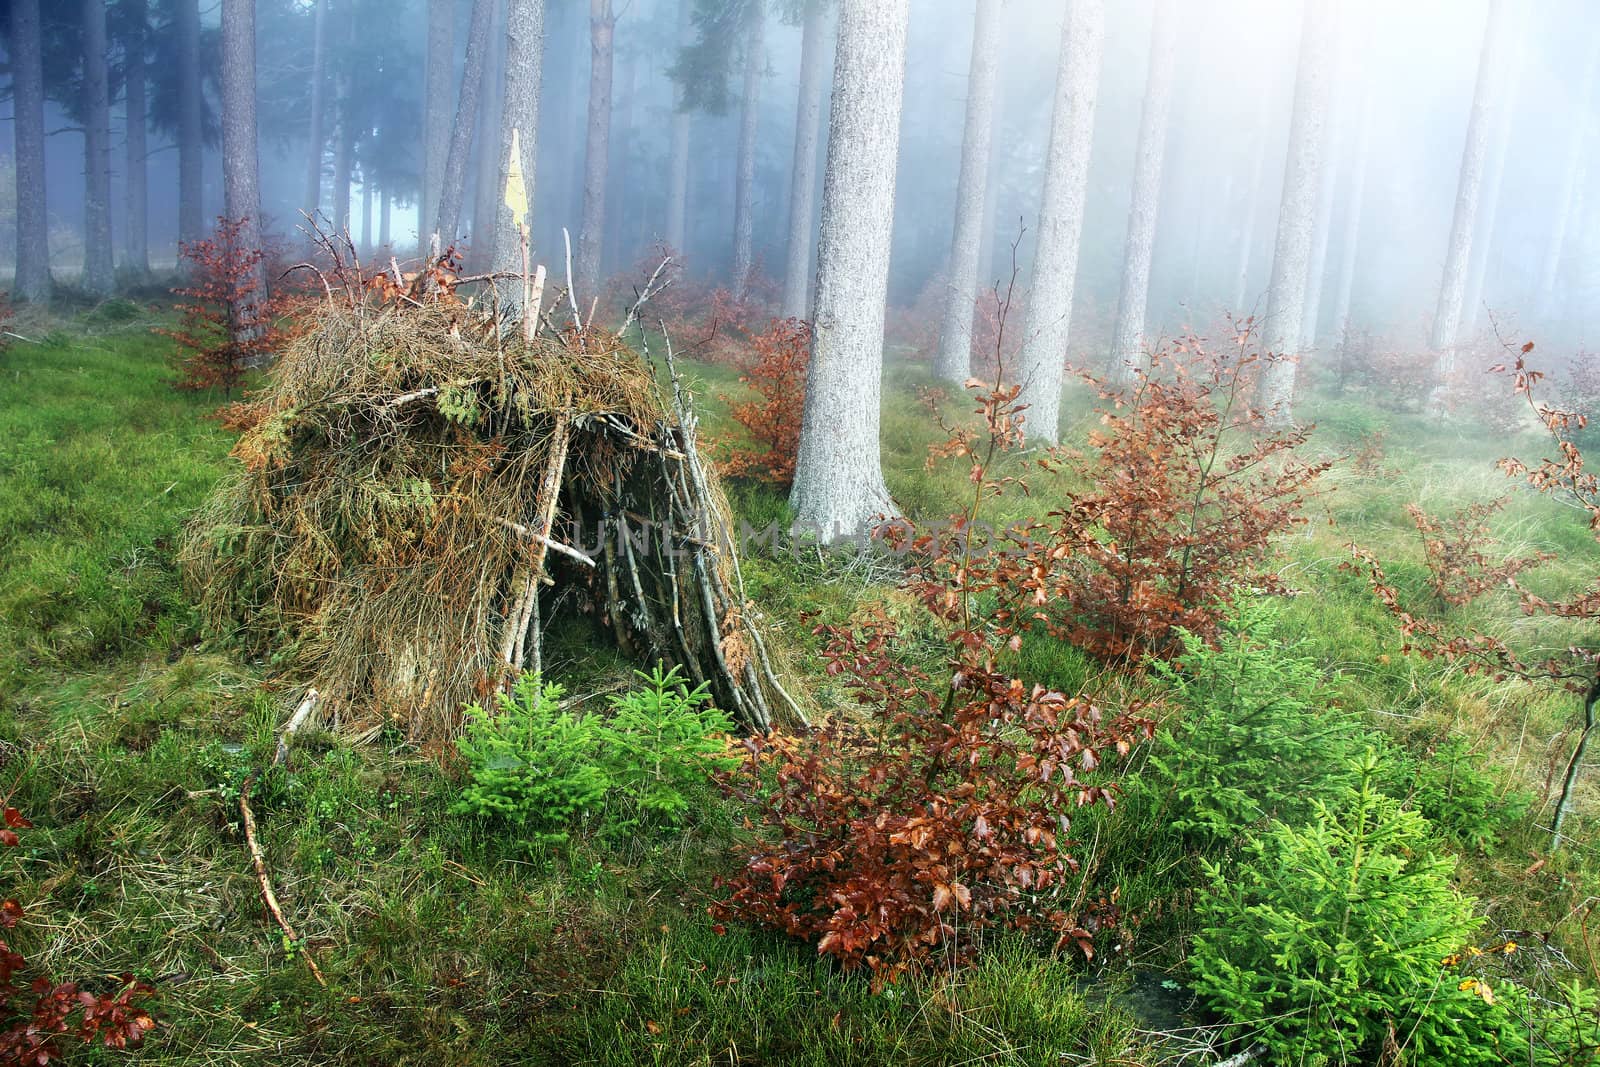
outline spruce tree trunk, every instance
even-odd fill
[[[426,256],[439,229],[437,222],[439,200],[444,178],[445,164],[451,138],[449,100],[454,46],[454,0],[428,0],[428,32],[426,53],[423,122],[423,161],[420,198],[418,202],[419,224],[419,256]]]
[[[243,220],[238,239],[240,251],[250,255],[261,248],[255,66],[256,52],[255,25],[255,0],[221,0],[222,33],[221,38],[223,167],[225,213],[230,219]],[[265,300],[266,292],[265,264],[258,262],[250,278],[253,300]],[[241,325],[236,319],[235,330],[249,329],[249,323]]]
[[[1331,83],[1333,10],[1330,0],[1309,0],[1303,18],[1290,135],[1262,340],[1265,351],[1280,358],[1262,366],[1257,403],[1271,425],[1282,427],[1291,423],[1298,351],[1312,249],[1319,173],[1326,131],[1326,115]]]
[[[637,198],[629,195],[634,186],[631,168],[633,164],[635,132],[634,128],[640,60],[637,54],[624,51],[620,58],[620,77],[616,78],[617,85],[611,134],[610,171],[608,178],[607,201],[614,207],[607,215],[606,235],[602,247],[602,271],[620,272],[631,266],[626,235],[629,209]]]
[[[84,265],[81,283],[86,293],[101,297],[110,295],[116,285],[110,211],[111,190],[110,157],[111,153],[107,53],[107,21],[105,0],[81,0],[84,71],[82,90],[82,107],[85,124],[85,198],[84,202],[85,238]]]
[[[372,188],[370,177],[363,173],[361,185],[362,208],[361,241],[359,247],[363,256],[370,255],[373,248],[373,217]]]
[[[956,198],[956,216],[949,263],[948,281],[935,372],[940,379],[959,385],[970,376],[973,321],[978,290],[991,146],[998,59],[1005,0],[977,0],[960,166]]]
[[[545,0],[508,0],[504,96],[498,140],[498,167],[500,195],[495,200],[495,237],[493,245],[493,270],[520,271],[523,266],[521,225],[531,225],[535,191],[539,105],[542,80]],[[518,160],[527,196],[528,218],[517,218],[505,202],[504,191],[511,169],[513,130],[516,134]],[[502,297],[520,310],[524,298],[520,285],[502,287]]]
[[[748,293],[754,264],[753,239],[754,185],[761,77],[765,67],[764,31],[765,15],[762,0],[752,0],[747,17],[743,80],[737,153],[733,251],[734,292],[741,301]]]
[[[200,69],[200,29],[198,0],[176,0],[176,24],[178,39],[177,73],[178,77],[178,216],[180,241],[190,242],[202,239],[209,229],[204,219],[203,180],[204,137]]]
[[[1020,375],[1020,403],[1027,405],[1024,429],[1028,440],[1054,443],[1058,436],[1059,406],[1069,334],[1105,28],[1103,0],[1068,0],[1060,48],[1051,132]]]
[[[665,242],[674,255],[682,256],[685,252],[687,203],[688,197],[690,115],[685,108],[683,87],[675,87],[675,106],[671,123],[669,157],[669,178],[666,209]],[[678,45],[681,50],[693,42],[693,0],[679,0],[678,17]]]
[[[478,95],[483,79],[482,75],[490,44],[489,38],[495,0],[473,0],[471,19],[464,69],[440,187],[436,224],[443,246],[448,247],[461,236],[461,216],[466,190],[466,178],[472,139],[478,108]]]
[[[1577,118],[1572,127],[1561,189],[1556,201],[1556,214],[1539,277],[1536,302],[1540,319],[1548,319],[1554,307],[1556,286],[1574,204],[1577,198],[1585,148],[1592,126],[1591,111],[1597,67],[1600,63],[1600,33],[1589,47],[1589,53],[1579,85],[1574,112]]]
[[[1347,199],[1339,281],[1335,306],[1334,323],[1340,351],[1341,385],[1346,372],[1351,336],[1350,320],[1356,264],[1360,245],[1362,217],[1367,171],[1373,95],[1370,88],[1365,92],[1358,117],[1353,149],[1350,155],[1350,184]]]
[[[611,0],[590,0],[590,31],[591,65],[587,115],[581,227],[578,243],[576,273],[577,299],[592,300],[599,293],[601,243],[604,236],[611,118],[613,53],[615,21]]]
[[[1246,188],[1245,215],[1239,230],[1238,254],[1231,308],[1236,315],[1243,315],[1249,294],[1249,284],[1254,248],[1254,236],[1264,180],[1267,140],[1268,93],[1260,92],[1250,176]]]
[[[1475,334],[1480,314],[1484,312],[1483,297],[1490,254],[1494,247],[1498,209],[1527,46],[1527,30],[1523,27],[1516,32],[1518,38],[1510,68],[1503,104],[1498,110],[1489,150],[1483,190],[1474,227],[1474,237],[1463,309],[1463,333],[1469,338]]]
[[[44,98],[42,63],[43,50],[39,0],[11,0],[11,27],[16,199],[17,208],[14,295],[21,300],[38,304],[48,304],[52,291],[49,251],[45,161]]]
[[[379,247],[386,251],[391,250],[391,196],[387,190],[380,188],[379,193],[380,199],[379,218]]]
[[[123,0],[128,16],[125,80],[126,220],[124,253],[126,270],[133,280],[143,281],[150,273],[148,245],[147,110],[147,76],[145,54],[148,21],[147,0]]]
[[[337,234],[348,236],[350,231],[350,206],[353,180],[352,175],[356,132],[354,128],[347,78],[341,75],[338,99],[340,117],[334,157],[334,168],[332,192],[334,229]]]
[[[302,207],[304,213],[314,219],[320,206],[323,153],[325,144],[324,119],[324,86],[326,63],[326,28],[328,0],[314,0],[315,4],[310,94],[306,189]]]
[[[810,290],[816,193],[816,177],[827,50],[826,32],[830,12],[826,0],[809,0],[805,9],[802,36],[794,154],[792,166],[783,296],[781,313],[785,318],[808,319],[810,315]]]
[[[1454,214],[1447,248],[1438,302],[1430,339],[1435,355],[1433,374],[1434,388],[1428,404],[1435,415],[1443,415],[1453,372],[1478,206],[1495,113],[1502,104],[1504,55],[1511,6],[1504,0],[1492,0],[1482,43],[1477,79],[1460,170]]]
[[[1145,325],[1155,233],[1161,192],[1163,161],[1173,85],[1177,30],[1176,0],[1159,0],[1155,9],[1150,56],[1139,135],[1118,309],[1107,381],[1122,389],[1132,384],[1136,370],[1142,367]]]
[[[879,425],[885,313],[910,0],[840,0],[838,40],[821,220],[813,344],[791,502],[799,528],[814,530],[827,541],[863,535],[873,518],[892,509],[880,466]]]
[[[503,186],[500,179],[500,135],[503,104],[501,93],[505,46],[505,0],[495,0],[487,53],[480,83],[475,149],[476,160],[475,195],[471,226],[471,259],[480,269],[489,270],[494,260],[496,233],[496,201],[503,198]]]

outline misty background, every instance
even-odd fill
[[[1489,5],[1487,0],[1341,1],[1325,177],[1333,182],[1328,284],[1355,233],[1354,323],[1421,347],[1436,303]],[[1178,49],[1149,300],[1151,338],[1230,310],[1260,313],[1268,281],[1290,119],[1302,5],[1260,0],[1210,0],[1176,6]],[[1597,329],[1595,247],[1599,198],[1587,194],[1596,128],[1590,70],[1600,36],[1600,7],[1584,0],[1512,3],[1506,161],[1488,242],[1473,242],[1485,278],[1475,328],[1486,329],[1485,306],[1511,331],[1578,346]],[[390,244],[402,258],[416,255],[427,15],[424,0],[344,0],[329,5],[324,92],[329,112],[321,212],[344,223],[361,249]],[[974,0],[912,0],[889,303],[911,306],[937,286],[951,244]],[[664,236],[670,131],[677,98],[678,0],[631,0],[617,6],[610,173],[601,271],[608,277],[635,270]],[[1115,310],[1151,38],[1153,0],[1109,4],[1074,316],[1074,346],[1102,343]],[[1026,288],[1051,118],[1062,12],[1060,0],[1013,0],[1006,4],[982,276],[990,283],[1010,277],[1013,241]],[[269,233],[293,238],[305,194],[315,5],[307,0],[258,0],[257,50],[263,212]],[[590,53],[588,3],[548,0],[533,220],[534,258],[559,264],[563,226],[578,239]],[[78,4],[44,0],[47,164],[52,271],[69,284],[82,262],[84,142],[75,101],[82,75]],[[781,275],[794,148],[800,28],[769,16],[764,41],[755,178],[754,251],[767,276]],[[740,66],[732,61],[725,108],[692,112],[690,181],[683,253],[691,273],[716,280],[731,273]],[[178,231],[171,0],[154,0],[148,37],[150,258],[157,270],[174,264]],[[218,132],[218,3],[201,2],[202,91],[206,98],[203,218],[223,212]],[[125,68],[112,19],[112,234],[121,259],[125,217]],[[1541,301],[1537,288],[1559,228],[1564,182],[1573,154],[1584,163],[1560,254],[1556,299]],[[1,274],[10,272],[15,254],[14,158],[10,137],[0,139]],[[484,201],[476,136],[459,240],[471,251],[475,205]],[[340,119],[350,117],[350,201],[334,203]],[[454,4],[458,88],[470,4]],[[1348,226],[1352,184],[1365,171],[1359,226]],[[1366,152],[1355,134],[1363,107],[1369,109]],[[500,103],[490,98],[479,111],[492,130]]]

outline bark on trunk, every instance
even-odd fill
[[[591,64],[586,133],[582,220],[577,253],[577,298],[591,299],[598,294],[601,244],[604,235],[611,115],[613,48],[615,21],[611,0],[590,0],[590,32]]]
[[[1540,317],[1547,320],[1553,310],[1556,285],[1572,212],[1579,187],[1578,180],[1583,166],[1584,150],[1592,125],[1590,117],[1597,66],[1600,66],[1600,34],[1590,47],[1573,112],[1579,117],[1573,124],[1561,189],[1556,202],[1556,214],[1549,243],[1544,256],[1538,285],[1537,304]]]
[[[1350,319],[1356,266],[1360,243],[1373,98],[1370,88],[1365,94],[1358,117],[1354,148],[1350,157],[1350,185],[1347,198],[1339,282],[1335,308],[1334,323],[1340,351],[1341,383],[1348,366],[1348,355],[1351,342],[1351,324]]]
[[[970,376],[973,321],[977,294],[992,139],[993,114],[1004,0],[977,0],[960,168],[956,198],[956,216],[949,263],[949,275],[935,372],[941,379],[959,385]]]
[[[1236,314],[1243,315],[1249,294],[1249,282],[1254,250],[1254,238],[1264,178],[1267,142],[1268,95],[1262,91],[1258,109],[1255,140],[1250,175],[1246,188],[1245,215],[1239,230],[1238,254],[1231,310]]]
[[[260,248],[260,206],[256,106],[256,77],[255,0],[222,0],[222,103],[223,169],[225,212],[230,219],[244,220],[238,238],[241,251],[252,254]],[[252,300],[264,300],[266,292],[265,265],[258,262],[251,276]]]
[[[320,205],[325,132],[323,128],[324,86],[326,63],[326,27],[328,0],[315,0],[308,140],[306,189],[303,204],[303,212],[314,219]]]
[[[203,163],[204,143],[199,51],[200,45],[199,0],[176,0],[176,23],[178,39],[177,73],[178,77],[178,204],[180,241],[195,241],[204,237],[208,229],[204,220],[203,187]]]
[[[465,63],[453,127],[451,131],[439,195],[436,228],[445,247],[453,243],[460,237],[461,213],[465,196],[467,168],[478,105],[478,94],[489,44],[490,25],[494,11],[494,0],[473,0]]]
[[[1331,37],[1333,14],[1331,0],[1309,0],[1303,19],[1288,150],[1262,341],[1267,352],[1279,358],[1262,366],[1258,403],[1273,426],[1287,426],[1293,419],[1292,407],[1307,282],[1310,266],[1321,157],[1323,151],[1332,62]]]
[[[437,223],[438,206],[451,137],[449,102],[450,79],[453,68],[454,34],[454,0],[428,0],[428,27],[423,124],[423,159],[421,193],[418,203],[419,256],[427,256],[434,236],[439,230]]]
[[[818,153],[827,52],[826,32],[830,9],[825,0],[812,0],[806,6],[802,34],[795,140],[789,208],[784,287],[781,312],[785,318],[809,319]]]
[[[148,246],[147,118],[145,53],[148,15],[147,0],[123,0],[128,16],[125,74],[126,220],[124,254],[126,271],[132,279],[143,281],[150,273]]]
[[[362,209],[361,234],[361,241],[359,247],[364,255],[370,255],[373,248],[373,219],[372,186],[369,176],[363,174],[361,185]]]
[[[13,107],[14,115],[16,204],[17,211],[14,295],[21,300],[41,304],[49,302],[52,289],[49,254],[44,141],[42,50],[42,37],[39,0],[13,0],[11,10]]]
[[[497,217],[496,202],[503,199],[504,185],[500,170],[502,152],[500,143],[503,108],[502,88],[506,45],[505,22],[506,0],[496,0],[490,32],[490,40],[481,77],[476,136],[477,168],[471,230],[472,260],[483,269],[491,269],[495,259]]]
[[[1492,128],[1502,92],[1504,55],[1510,6],[1505,0],[1491,0],[1480,56],[1480,62],[1459,177],[1455,208],[1430,342],[1435,353],[1434,388],[1429,404],[1435,414],[1443,414],[1454,366],[1477,211]]]
[[[380,200],[379,245],[382,250],[391,250],[391,197],[387,190],[380,188],[379,192]]]
[[[743,80],[737,155],[733,245],[734,292],[741,301],[748,293],[754,264],[753,241],[754,181],[761,77],[765,66],[764,31],[765,19],[762,0],[754,0],[747,16]]]
[[[539,104],[542,79],[545,0],[510,0],[508,8],[505,65],[505,95],[498,140],[498,166],[500,195],[495,202],[495,230],[493,270],[518,271],[522,269],[523,225],[531,225],[535,191]],[[513,131],[516,135],[519,165],[527,194],[528,218],[517,218],[506,202],[503,194],[511,168]],[[523,299],[521,286],[510,286],[509,302],[520,310]]]
[[[1139,135],[1121,287],[1108,380],[1117,387],[1129,387],[1143,362],[1144,334],[1155,233],[1161,193],[1163,160],[1174,76],[1177,28],[1176,0],[1159,0],[1154,14],[1150,58]]]
[[[1463,310],[1463,332],[1469,338],[1475,334],[1481,312],[1485,311],[1483,297],[1489,259],[1494,246],[1498,209],[1516,106],[1519,94],[1527,41],[1526,28],[1518,28],[1518,39],[1511,62],[1503,104],[1498,110],[1490,145],[1483,190],[1474,227],[1474,238]]]
[[[109,97],[107,55],[107,20],[105,0],[82,0],[81,9],[84,55],[84,74],[82,86],[82,103],[85,125],[85,196],[84,205],[85,243],[82,287],[93,296],[108,296],[116,286],[110,210],[111,188]]]
[[[683,87],[676,87],[675,92],[676,101],[671,125],[669,159],[669,179],[665,233],[665,242],[675,255],[682,256],[685,250],[689,168],[690,115],[685,108]],[[689,46],[693,40],[693,0],[679,0],[678,19],[678,45],[680,49]]]
[[[1073,301],[1105,26],[1103,0],[1068,0],[1060,49],[1051,133],[1020,376],[1020,402],[1028,406],[1024,428],[1027,439],[1053,443],[1058,437],[1059,408]]]
[[[909,0],[840,0],[838,41],[821,221],[813,346],[791,502],[799,528],[817,531],[827,541],[864,534],[873,517],[892,509],[879,462],[879,422],[885,310],[909,8]]]

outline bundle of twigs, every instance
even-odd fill
[[[256,395],[234,454],[241,466],[191,521],[180,556],[186,579],[210,624],[295,664],[341,724],[364,729],[394,723],[417,741],[451,736],[463,707],[522,671],[542,668],[541,641],[561,589],[607,624],[622,651],[639,661],[677,663],[751,730],[804,717],[782,685],[743,588],[725,500],[698,454],[695,415],[669,358],[667,384],[614,333],[581,322],[573,299],[573,324],[558,326],[535,298],[524,316],[497,300],[498,278],[459,279],[447,253],[413,276],[391,264],[376,284],[363,278],[349,253],[327,242],[334,265],[319,270],[324,296],[309,325],[283,354]]]

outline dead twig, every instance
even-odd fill
[[[258,841],[254,816],[249,804],[249,798],[255,775],[251,774],[242,784],[239,800],[244,833],[264,902],[270,914],[288,941],[297,944],[313,976],[322,987],[327,988],[327,983],[313,957],[309,946],[302,943],[299,936],[284,915],[273,888],[264,855]]]

